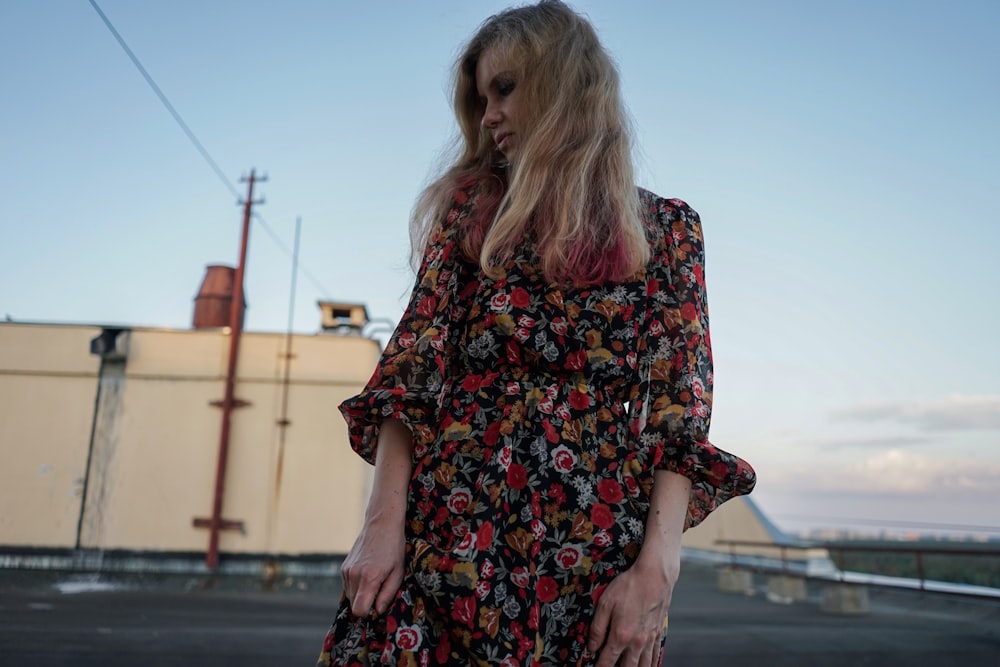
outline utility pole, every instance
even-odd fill
[[[225,477],[231,429],[232,410],[250,404],[235,397],[235,383],[240,339],[242,331],[244,310],[244,277],[252,208],[253,204],[264,204],[264,199],[254,201],[253,194],[255,183],[267,181],[266,175],[257,179],[254,169],[248,177],[240,180],[248,183],[247,197],[243,204],[244,210],[239,259],[235,274],[229,326],[230,342],[224,397],[222,401],[216,401],[211,404],[222,408],[222,419],[212,514],[210,518],[194,518],[195,527],[206,527],[210,529],[209,547],[206,556],[206,565],[211,571],[217,569],[219,560],[218,552],[219,532],[224,529],[237,529],[243,531],[243,521],[222,519],[222,510]]]

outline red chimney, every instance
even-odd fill
[[[194,300],[195,304],[193,319],[193,329],[199,329],[228,327],[230,323],[230,311],[233,298],[235,271],[233,267],[222,265],[208,265],[198,293]],[[244,297],[243,309],[240,315],[241,326],[245,314],[246,302]]]

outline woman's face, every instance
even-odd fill
[[[515,161],[520,140],[523,136],[523,126],[524,118],[514,69],[500,59],[494,48],[488,48],[479,57],[476,70],[476,83],[478,95],[483,109],[482,126],[489,131],[498,149],[511,164]]]

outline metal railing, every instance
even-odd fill
[[[716,540],[716,544],[729,547],[730,565],[734,567],[771,572],[811,579],[849,583],[859,583],[888,588],[897,588],[996,600],[1000,600],[1000,588],[927,579],[924,556],[931,555],[970,556],[1000,558],[1000,550],[987,545],[981,548],[966,545],[942,546],[931,546],[919,543],[881,544],[849,544],[830,542],[807,542],[781,543],[741,540]],[[824,550],[829,553],[857,552],[861,553],[910,554],[914,556],[917,574],[915,579],[903,577],[848,571],[843,568],[842,564],[831,558],[836,567],[835,571],[827,574],[811,574],[802,568],[792,566],[803,559],[789,559],[789,551],[804,552],[810,550]],[[758,561],[751,564],[740,562],[740,557],[747,554],[737,554],[738,547],[775,550],[779,553],[780,565],[776,568],[763,565]]]

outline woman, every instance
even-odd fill
[[[725,500],[750,491],[755,479],[749,465],[706,441],[713,383],[698,215],[680,200],[665,200],[634,186],[627,124],[619,94],[617,73],[588,22],[559,2],[545,1],[492,16],[474,36],[457,63],[454,106],[462,135],[461,155],[418,201],[410,231],[416,249],[423,249],[412,299],[364,392],[342,403],[353,448],[376,466],[364,527],[343,565],[344,598],[321,655],[321,665],[655,665],[660,659],[672,589],[679,573],[681,534]]]

